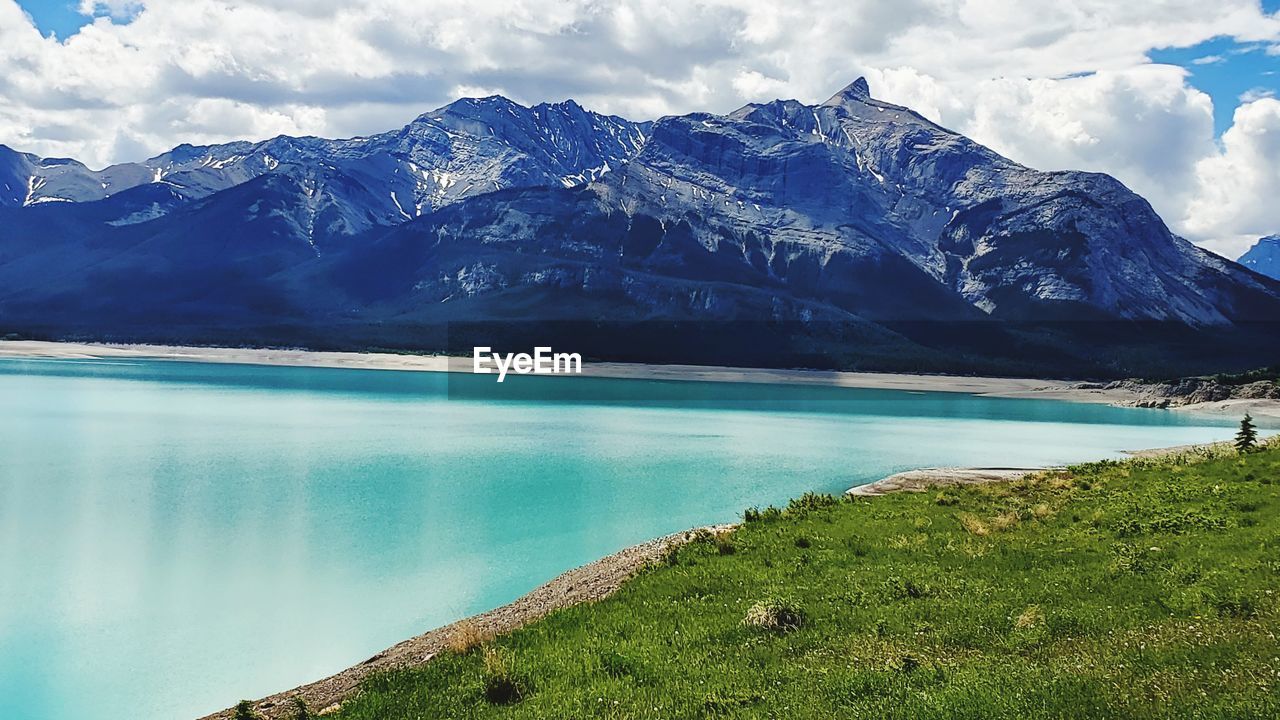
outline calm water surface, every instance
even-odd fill
[[[834,492],[905,469],[933,465],[1038,465],[1116,456],[1121,450],[1226,439],[1234,422],[1167,412],[1046,401],[991,399],[958,394],[655,381],[514,377],[497,386],[491,376],[154,362],[0,360],[0,719],[14,720],[161,720],[190,718],[330,674],[410,635],[510,601],[556,574],[638,541],[700,524],[733,520],[745,506],[781,503],[807,490]]]

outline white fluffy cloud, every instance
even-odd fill
[[[1222,137],[1222,150],[1203,159],[1196,166],[1200,192],[1188,205],[1183,224],[1191,234],[1212,237],[1226,230],[1236,236],[1219,237],[1219,241],[1234,248],[1243,248],[1261,235],[1275,233],[1280,227],[1280,100],[1268,97],[1244,104],[1235,111],[1233,126]]]
[[[785,96],[816,102],[863,73],[878,96],[908,105],[1031,166],[1109,171],[1147,196],[1176,229],[1225,253],[1267,223],[1266,172],[1234,178],[1236,211],[1212,213],[1223,175],[1247,168],[1269,134],[1240,125],[1270,107],[1261,95],[1240,107],[1235,128],[1215,144],[1209,98],[1188,86],[1183,69],[1149,64],[1147,54],[1155,47],[1192,45],[1216,36],[1280,47],[1280,18],[1264,14],[1257,0],[1158,0],[1123,4],[1107,0],[791,0],[527,0],[458,2],[439,0],[81,0],[82,12],[102,16],[65,41],[41,36],[14,0],[0,0],[0,142],[41,154],[75,156],[93,165],[148,156],[181,142],[204,143],[296,132],[338,136],[383,131],[461,95],[500,93],[526,103],[573,97],[593,109],[641,118],[697,110],[728,111],[745,102]]]
[[[1018,161],[1042,169],[1085,169],[1111,173],[1149,200],[1174,230],[1225,256],[1236,258],[1260,236],[1280,232],[1280,101],[1266,95],[1249,99],[1236,110],[1232,127],[1215,143],[1212,102],[1206,94],[1185,84],[1186,70],[1173,66],[1148,64],[1131,68],[1062,79],[998,79],[956,89],[912,72],[893,71],[880,74],[887,94],[904,100],[924,114]]]
[[[1185,206],[1195,174],[1195,160],[1214,151],[1212,103],[1206,94],[1184,85],[1184,70],[1173,66],[1149,65],[1121,71],[1103,71],[1093,75],[1061,80],[996,80],[979,85],[961,126],[973,137],[1022,162],[1045,169],[1104,168],[1121,178],[1159,207],[1169,210]]]
[[[1058,79],[1036,78],[998,78],[956,88],[916,74],[899,71],[881,73],[885,96],[902,100],[930,118],[955,129],[1017,161],[1042,169],[1085,169],[1112,173],[1153,203],[1166,219],[1176,224],[1197,192],[1197,161],[1216,154],[1212,102],[1207,95],[1185,84],[1186,70],[1173,66],[1148,64],[1122,70],[1106,70],[1087,75]]]

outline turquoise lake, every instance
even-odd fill
[[[788,386],[515,376],[498,386],[490,376],[163,362],[4,360],[0,366],[0,716],[5,720],[184,720],[331,674],[409,636],[512,600],[565,570],[645,539],[702,524],[734,520],[746,506],[778,504],[809,489],[834,493],[906,468],[941,465],[1030,466],[1116,457],[1124,450],[1231,438],[1236,419],[1050,401],[982,398],[969,395]]]

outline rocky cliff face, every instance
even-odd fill
[[[1073,367],[1120,371],[1164,362],[1252,364],[1279,344],[1280,285],[1175,237],[1144,200],[1107,175],[1027,169],[900,106],[877,101],[861,79],[818,106],[786,101],[749,105],[725,116],[698,113],[641,124],[590,114],[572,103],[523,108],[500,98],[459,101],[392,133],[340,142],[298,137],[210,148],[180,148],[145,164],[153,180],[90,202],[65,188],[84,186],[52,178],[46,160],[0,154],[0,172],[27,185],[0,213],[0,317],[16,329],[124,333],[156,340],[180,330],[188,340],[211,337],[326,337],[337,344],[427,347],[425,329],[458,322],[709,323],[755,350],[775,343],[788,347],[787,361],[941,369]],[[597,344],[601,355],[633,357],[629,329]],[[83,166],[69,165],[67,178],[86,178]],[[690,340],[668,337],[670,348]]]
[[[1119,390],[1132,394],[1133,399],[1123,404],[1158,409],[1232,400],[1249,400],[1280,399],[1280,386],[1277,382],[1268,380],[1237,384],[1229,384],[1210,378],[1185,378],[1177,381],[1160,383],[1135,380],[1115,381],[1102,387],[1106,390]]]

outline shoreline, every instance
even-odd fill
[[[374,673],[424,665],[443,653],[459,647],[467,649],[536,621],[557,610],[605,599],[645,568],[657,563],[671,550],[709,533],[716,535],[732,532],[739,522],[694,528],[646,541],[565,572],[506,605],[441,626],[401,642],[331,676],[253,701],[254,709],[266,720],[283,720],[293,712],[293,699],[300,696],[317,717],[335,712],[359,690],[359,684]],[[947,487],[1017,481],[1040,473],[1065,469],[1049,467],[1027,468],[984,468],[940,467],[906,471],[846,490],[844,496],[865,500],[901,492],[919,493]],[[1126,451],[1130,461],[1191,454],[1207,457],[1234,451],[1230,441]],[[199,720],[233,720],[234,706],[199,718]]]
[[[423,665],[452,648],[469,648],[533,622],[557,610],[606,598],[644,568],[660,561],[670,549],[695,540],[705,533],[719,534],[731,531],[737,524],[726,524],[700,527],[671,534],[628,547],[595,561],[569,570],[506,605],[458,620],[403,641],[331,676],[253,701],[254,708],[266,720],[281,720],[294,714],[293,699],[300,696],[315,715],[323,716],[334,712],[358,690],[360,683],[374,673]],[[233,707],[204,716],[198,720],[233,720]]]
[[[581,377],[642,380],[751,383],[930,392],[948,392],[1000,398],[1056,400],[1132,407],[1143,397],[1139,393],[1121,388],[1107,389],[1066,380],[897,373],[861,372],[604,362],[583,363]],[[433,372],[471,372],[471,358],[457,356],[271,349],[8,340],[0,342],[0,359],[89,360],[154,360],[320,368]],[[1234,399],[1169,407],[1169,411],[1234,416],[1248,412],[1257,417],[1280,420],[1280,399]]]
[[[939,467],[918,468],[893,474],[879,480],[849,488],[844,494],[849,497],[870,498],[898,492],[924,492],[937,488],[1016,481],[1039,473],[1063,471],[1066,466],[1046,466],[1042,467]],[[1221,453],[1235,452],[1232,440],[1206,443],[1122,451],[1127,457],[1121,461],[1152,459],[1178,455],[1196,455],[1212,457]],[[1260,436],[1259,443],[1269,442],[1270,436]]]
[[[897,473],[873,482],[848,488],[844,494],[849,497],[868,498],[900,492],[923,492],[940,487],[1010,482],[1041,472],[1049,471],[1054,468],[986,468],[937,467],[933,468],[921,468]]]

